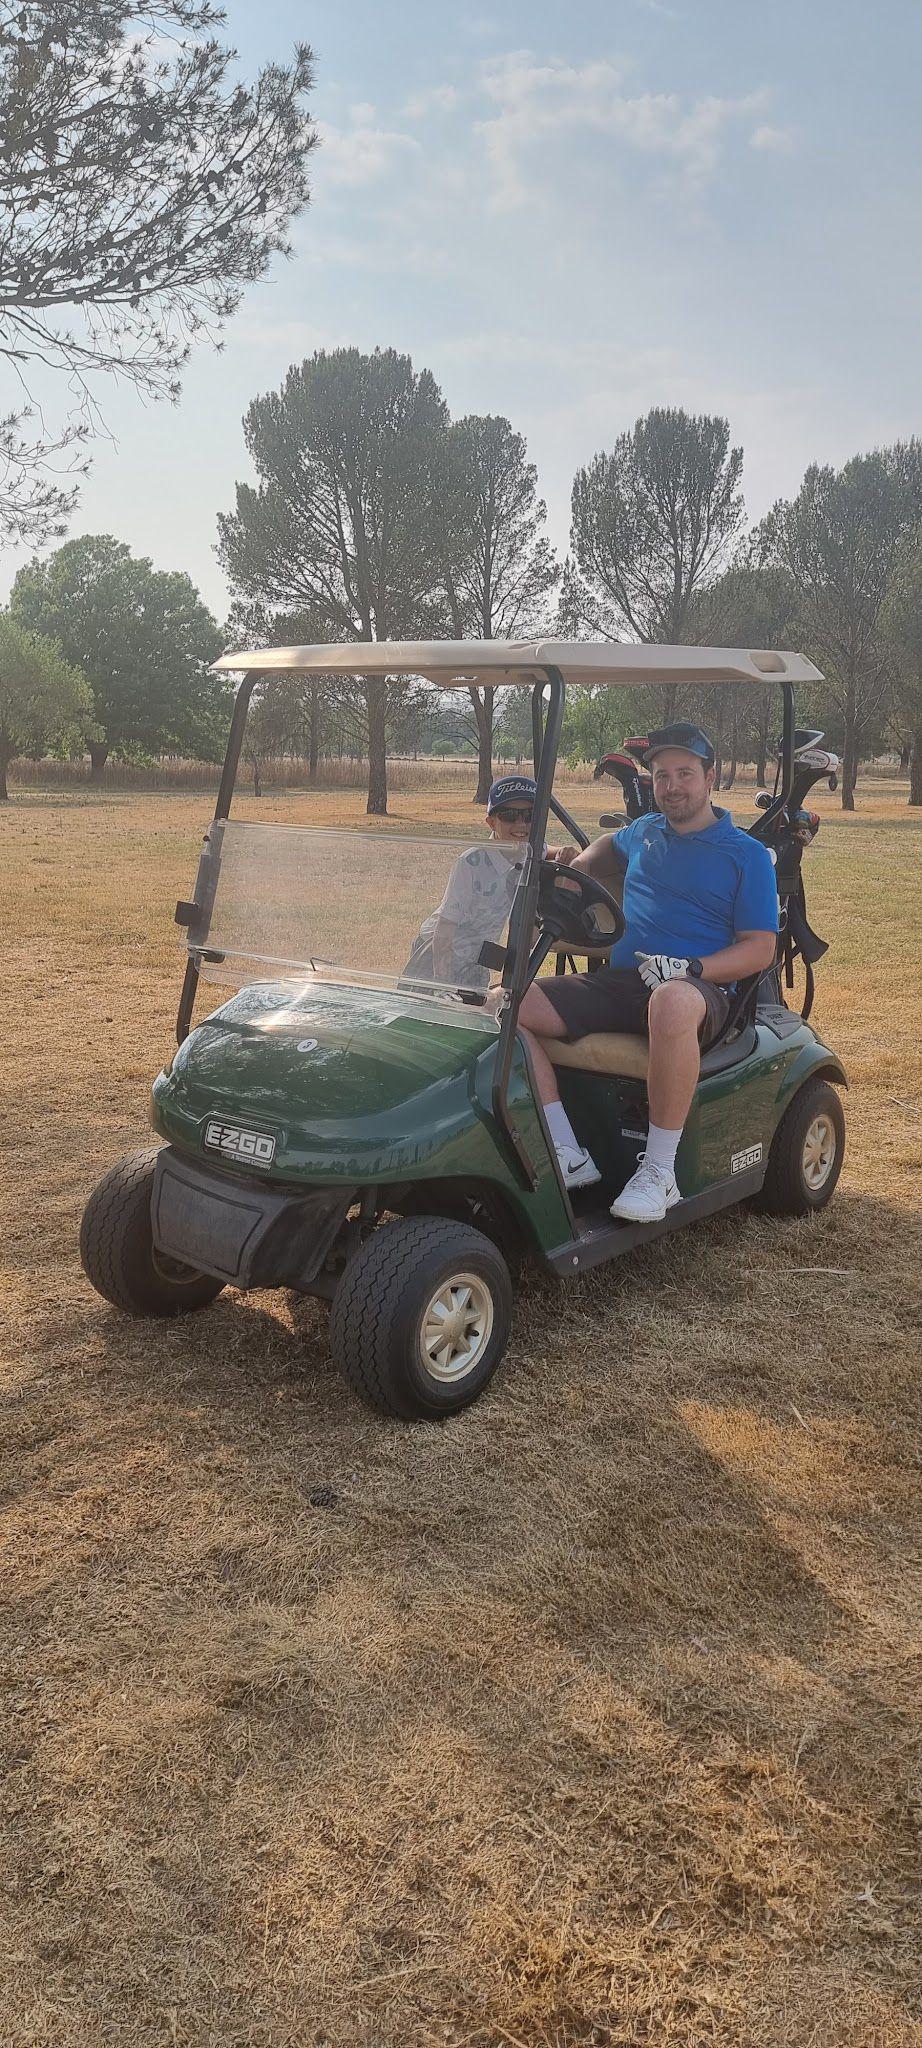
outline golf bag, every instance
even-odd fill
[[[774,792],[760,791],[755,802],[763,815],[748,830],[767,846],[774,860],[780,907],[779,951],[775,965],[761,978],[765,1001],[784,1001],[782,987],[792,991],[795,981],[795,964],[798,957],[804,962],[805,990],[801,1015],[809,1017],[814,995],[814,967],[829,947],[811,927],[807,914],[802,868],[803,851],[814,839],[821,823],[818,813],[805,808],[805,798],[812,787],[824,778],[832,791],[837,787],[839,760],[835,754],[821,747],[823,732],[799,730],[794,734],[794,773],[790,798],[780,810],[772,814],[781,779],[782,753],[780,740]]]
[[[653,813],[654,808],[652,776],[641,766],[649,743],[645,737],[632,737],[624,741],[621,749],[611,751],[600,758],[594,770],[594,780],[607,776],[619,782],[625,799],[626,818],[604,814],[598,822],[604,828],[629,822],[641,816]]]

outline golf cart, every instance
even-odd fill
[[[151,1122],[164,1144],[116,1164],[88,1200],[80,1238],[84,1271],[101,1294],[130,1315],[168,1315],[204,1307],[224,1288],[291,1288],[331,1300],[331,1353],[348,1384],[378,1411],[402,1417],[444,1418],[478,1397],[499,1365],[509,1337],[513,1272],[530,1259],[562,1277],[578,1275],[645,1242],[748,1199],[777,1214],[806,1215],[828,1202],[840,1172],[844,1140],[840,1063],[805,1020],[755,977],[737,986],[721,1038],[707,1052],[676,1164],[683,1200],[653,1226],[613,1222],[608,1206],[634,1171],[645,1142],[647,1039],[601,1032],[573,1044],[548,1042],[568,1116],[602,1172],[601,1184],[572,1195],[564,1187],[516,1017],[534,975],[603,961],[624,928],[619,902],[594,878],[543,858],[550,814],[582,847],[587,838],[552,790],[567,685],[781,686],[784,724],[778,785],[752,828],[768,841],[786,815],[795,779],[794,685],[818,680],[814,666],[797,654],[680,647],[482,642],[276,648],[226,656],[215,667],[242,672],[214,817],[206,834],[193,897],[176,908],[187,954],[174,1054],[153,1084]],[[517,854],[500,944],[494,924],[469,975],[441,982],[412,978],[405,968],[419,918],[437,905],[470,842],[242,822],[229,817],[251,694],[289,673],[421,677],[441,690],[473,684],[531,686],[536,794],[528,842]],[[223,984],[228,999],[193,1029],[193,1010],[200,980]],[[487,1000],[489,971],[499,976],[500,1002]]]

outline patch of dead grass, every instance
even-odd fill
[[[3,2041],[13,2048],[431,2048],[700,2048],[906,2048],[919,2042],[919,1169],[922,1147],[920,825],[889,791],[864,795],[854,820],[829,809],[809,866],[813,919],[834,945],[819,971],[818,1020],[850,1068],[849,1152],[840,1196],[809,1224],[726,1217],[564,1289],[538,1277],[521,1292],[507,1369],[482,1405],[441,1430],[387,1426],[342,1399],[325,1354],[325,1310],[287,1296],[224,1296],[204,1315],[165,1327],[125,1323],[87,1290],[75,1254],[82,1199],[111,1158],[145,1141],[145,1089],[169,1045],[179,977],[171,904],[189,888],[207,797],[18,798],[0,818],[0,900],[7,951],[4,1034],[2,1781]],[[390,830],[464,830],[472,811],[422,795],[399,797]],[[294,800],[303,821],[361,823],[359,796]],[[274,797],[245,813],[284,816]],[[597,790],[577,806],[591,824]]]

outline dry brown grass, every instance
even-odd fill
[[[180,968],[169,917],[190,883],[206,798],[17,798],[0,817],[0,897],[6,941],[3,1226],[4,1404],[2,2040],[6,2048],[584,2048],[900,2048],[919,2041],[919,1480],[920,826],[894,787],[864,792],[854,820],[830,813],[810,860],[815,920],[836,946],[821,972],[818,1018],[851,1069],[850,1156],[834,1208],[811,1224],[729,1216],[565,1288],[538,1279],[522,1290],[506,1372],[480,1406],[444,1429],[385,1426],[342,1397],[325,1358],[323,1310],[292,1298],[226,1295],[204,1315],[164,1327],[122,1321],[83,1284],[75,1251],[81,1201],[110,1159],[145,1141],[145,1087],[169,1043]],[[389,829],[466,829],[471,811],[402,796]],[[303,820],[361,822],[358,796],[296,800]],[[274,799],[241,815],[282,815]]]
[[[131,792],[217,792],[221,763],[166,758],[145,763],[130,763],[112,757],[105,765],[103,782],[92,794]],[[472,787],[471,756],[442,757],[388,756],[388,786],[393,794],[450,792],[461,800]],[[35,761],[16,760],[10,778],[15,789],[82,793],[90,789],[88,763],[83,760]],[[365,791],[368,780],[367,760],[324,756],[319,765],[317,783],[320,790]],[[264,791],[295,790],[310,794],[306,760],[291,756],[260,763],[260,779]],[[557,777],[561,783],[591,782],[593,764],[571,765],[560,763]],[[245,761],[241,770],[241,784],[252,788],[253,767]],[[516,772],[511,760],[496,772]],[[527,773],[530,763],[521,764]]]

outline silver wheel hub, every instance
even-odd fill
[[[836,1134],[831,1118],[825,1113],[820,1113],[812,1121],[805,1136],[802,1159],[803,1176],[807,1187],[814,1192],[822,1188],[828,1179],[835,1163],[836,1153]]]
[[[428,1375],[442,1382],[455,1382],[470,1373],[480,1361],[489,1343],[494,1321],[493,1299],[488,1285],[480,1276],[462,1271],[442,1282],[424,1310],[420,1324],[419,1347],[420,1361]]]

